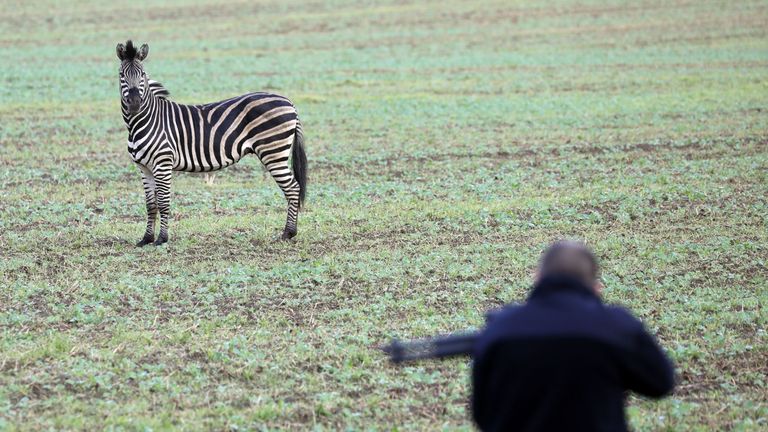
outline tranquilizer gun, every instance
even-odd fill
[[[408,361],[412,361],[426,359],[439,359],[460,356],[471,356],[482,331],[476,331],[474,332],[463,332],[428,338],[419,339],[408,341],[402,341],[395,339],[388,345],[381,349],[389,355],[391,361],[396,364]],[[498,315],[499,310],[491,310],[486,315],[486,322],[489,323]]]

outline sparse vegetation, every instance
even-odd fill
[[[587,239],[603,260],[607,301],[629,305],[658,336],[678,364],[680,383],[675,395],[657,404],[631,398],[629,412],[635,430],[764,430],[768,424],[767,254],[768,136],[768,5],[763,1],[556,1],[539,3],[500,1],[264,2],[131,2],[124,4],[32,0],[0,11],[2,74],[0,124],[0,429],[229,430],[293,429],[468,430],[468,360],[391,367],[375,347],[394,336],[422,336],[482,325],[484,310],[524,299],[537,254],[549,241],[568,235]],[[115,44],[128,38],[151,44],[147,70],[184,103],[209,102],[253,90],[271,90],[292,98],[303,120],[310,163],[310,194],[295,243],[276,242],[285,214],[285,200],[254,157],[217,174],[215,182],[182,173],[174,178],[172,237],[167,247],[135,249],[144,228],[144,205],[139,173],[128,157],[119,109]]]

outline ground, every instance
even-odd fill
[[[768,240],[768,4],[763,1],[552,1],[535,5],[521,1],[276,1],[127,3],[34,1],[5,5],[0,13],[0,255],[0,429],[229,430],[291,429],[470,430],[468,359],[391,366],[377,347],[393,337],[416,337],[481,327],[485,310],[525,299],[537,257],[546,244],[561,237],[585,238],[602,260],[606,301],[631,307],[676,361],[679,384],[673,396],[658,403],[631,397],[627,411],[634,430],[765,430],[768,424],[767,248]],[[311,184],[295,242],[278,242],[287,206],[277,187],[253,157],[219,173],[211,185],[199,175],[174,176],[170,243],[164,247],[134,248],[144,229],[144,204],[139,172],[130,162],[120,113],[115,45],[129,38],[151,45],[145,69],[183,103],[205,103],[257,90],[275,91],[294,100],[304,124]]]

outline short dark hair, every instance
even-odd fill
[[[599,277],[599,268],[597,260],[594,254],[583,242],[570,240],[561,240],[551,245],[544,251],[539,264],[539,272],[541,277],[556,275],[561,275],[574,277],[586,284],[592,284]]]

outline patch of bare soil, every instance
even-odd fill
[[[751,137],[740,138],[735,140],[728,137],[722,137],[714,139],[708,138],[705,142],[694,137],[683,143],[667,140],[659,142],[645,142],[633,143],[620,147],[610,147],[594,145],[575,145],[567,149],[580,154],[597,155],[606,153],[623,152],[629,153],[633,152],[650,153],[670,152],[668,151],[684,152],[690,154],[692,158],[694,154],[699,153],[711,152],[711,148],[726,143],[744,145],[754,145],[757,151],[761,151],[768,148],[768,136],[755,136]],[[761,112],[760,108],[755,110],[755,112]]]
[[[751,378],[756,374],[760,376],[768,376],[768,353],[758,348],[736,355],[720,356],[714,359],[714,363],[710,363],[704,359],[692,361],[692,365],[681,372],[680,381],[675,393],[680,396],[685,396],[689,400],[695,400],[711,391],[722,391],[730,386],[738,388],[740,392],[749,390],[762,395],[760,399],[764,402],[768,401],[768,393],[760,391],[761,387]],[[707,372],[694,374],[694,370]]]

